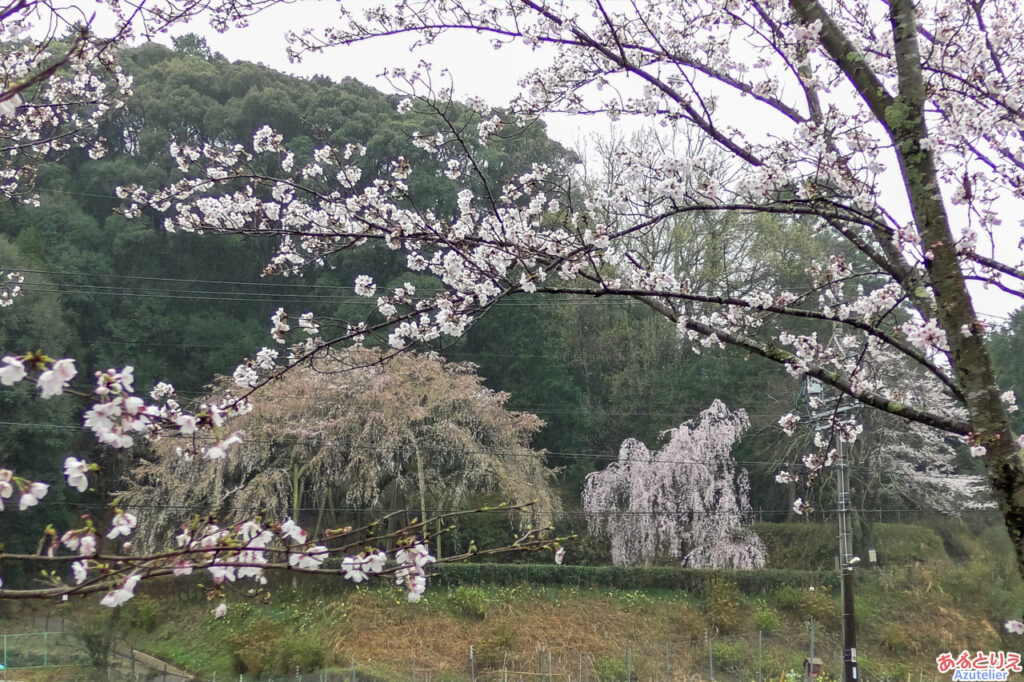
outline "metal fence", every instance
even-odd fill
[[[46,632],[7,634],[2,635],[2,656],[0,660],[5,670],[16,670],[62,666],[82,665],[88,663],[88,658],[79,643],[67,632],[54,631],[56,632]]]
[[[343,659],[329,669],[256,677],[236,673],[197,677],[122,643],[110,651],[108,680],[179,682],[192,679],[219,682],[252,682],[257,679],[289,682],[491,682],[803,682],[803,658],[819,658],[823,661],[822,680],[841,679],[841,648],[838,630],[819,627],[794,637],[792,633],[764,631],[746,635],[716,636],[709,632],[702,638],[669,639],[654,633],[644,641],[611,641],[599,652],[547,645],[544,641],[507,647],[484,644],[470,646],[461,661],[451,661],[442,669],[415,660],[374,662]],[[0,679],[19,679],[7,676],[15,671],[77,665],[84,674],[92,665],[83,644],[69,633],[57,631],[2,635],[4,671],[0,671]],[[870,682],[928,682],[941,679],[934,670],[904,670],[898,673],[862,665],[863,678]]]

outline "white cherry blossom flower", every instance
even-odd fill
[[[198,421],[195,416],[189,415],[180,415],[174,419],[174,423],[179,427],[179,432],[183,435],[191,435],[195,433],[198,425]]]
[[[411,576],[406,579],[406,584],[408,589],[407,600],[411,603],[419,602],[426,589],[426,577],[421,574]]]
[[[305,543],[307,535],[307,533],[290,518],[281,525],[280,532],[281,537],[289,540],[294,543],[299,544]]]
[[[37,378],[37,385],[41,392],[41,397],[45,399],[61,394],[65,388],[77,373],[73,359],[63,359],[55,362],[50,370],[44,372]]]
[[[222,459],[227,456],[227,450],[233,445],[242,441],[241,437],[237,434],[232,434],[222,439],[207,449],[204,455],[205,459],[213,460]]]
[[[0,360],[4,365],[0,368],[0,384],[10,386],[23,380],[26,376],[27,372],[21,359],[11,356],[7,356]]]
[[[118,510],[111,522],[111,526],[106,537],[109,539],[114,539],[120,536],[128,537],[137,525],[137,517],[132,514]]]
[[[135,587],[142,577],[140,574],[131,574],[120,587],[110,592],[101,600],[100,604],[111,608],[115,608],[133,598]]]
[[[289,564],[294,567],[305,570],[310,570],[319,568],[328,555],[329,551],[326,546],[316,545],[303,552],[293,552],[289,554]]]
[[[779,425],[787,435],[792,435],[795,431],[797,423],[800,421],[800,417],[792,413],[788,413],[779,419]]]
[[[70,456],[66,458],[64,465],[64,473],[67,478],[67,483],[70,487],[74,487],[80,492],[84,492],[88,487],[88,479],[87,474],[89,466],[86,461]]]
[[[154,387],[150,393],[151,398],[156,401],[175,395],[175,389],[173,385],[165,382],[159,382]]]
[[[356,583],[367,581],[366,558],[358,556],[347,556],[342,559],[341,568],[345,579],[351,580]]]
[[[97,543],[96,536],[90,533],[82,536],[80,540],[79,550],[81,556],[95,556],[97,552]]]
[[[360,296],[369,297],[373,296],[376,290],[376,285],[371,277],[366,275],[361,275],[356,277],[355,282],[355,293]]]
[[[797,498],[793,504],[793,512],[799,515],[802,515],[806,512],[814,511],[812,510],[814,509],[801,498]]]
[[[379,573],[384,570],[387,560],[387,556],[385,552],[379,550],[375,550],[367,554],[364,560],[364,571],[371,574]]]
[[[4,507],[2,500],[11,497],[14,491],[14,487],[11,482],[14,473],[7,469],[0,469],[0,511],[3,511]]]
[[[19,504],[19,509],[23,511],[33,506],[37,505],[39,500],[46,496],[50,485],[38,482],[33,482],[25,489],[23,489]]]

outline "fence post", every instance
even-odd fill
[[[44,634],[44,657],[43,666],[46,667],[48,666],[48,632],[44,631],[43,636]]]
[[[476,679],[475,663],[474,646],[470,643],[469,652],[470,676],[471,682],[476,682],[477,678]]]
[[[762,631],[760,628],[758,631],[758,682],[762,682],[762,675],[763,671],[762,662]]]
[[[714,682],[715,677],[714,676],[713,649],[712,641],[710,631],[706,629],[706,638],[708,647],[709,661],[709,681]]]

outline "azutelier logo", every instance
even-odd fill
[[[952,672],[951,682],[1005,682],[1010,672],[1021,672],[1021,654],[1014,652],[987,652],[978,651],[972,656],[970,652],[964,650],[956,657],[950,652],[940,654],[936,659],[938,672],[943,674]]]

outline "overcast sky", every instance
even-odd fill
[[[491,105],[502,106],[516,94],[518,80],[531,70],[550,62],[553,52],[548,48],[531,50],[519,44],[507,45],[500,50],[494,50],[486,37],[463,31],[443,37],[434,45],[409,51],[415,36],[402,36],[376,39],[351,46],[332,48],[321,54],[308,55],[299,63],[288,62],[284,32],[309,27],[319,27],[338,22],[335,3],[299,3],[274,6],[252,18],[248,28],[219,34],[204,23],[177,28],[172,35],[194,32],[204,36],[210,48],[230,59],[259,62],[278,70],[300,76],[324,75],[338,81],[350,76],[385,92],[392,91],[387,81],[379,76],[384,69],[402,66],[412,69],[422,60],[451,71],[457,98],[482,97]],[[580,149],[595,135],[608,135],[612,126],[605,117],[549,115],[544,117],[550,136],[569,148]],[[971,285],[979,312],[1001,318],[1020,306],[1020,300],[992,289]],[[770,133],[772,122],[758,119],[741,121],[751,140]],[[644,122],[624,120],[616,124],[620,131],[637,129]],[[737,102],[721,109],[742,112],[748,108]],[[898,191],[899,182],[893,182],[893,191]],[[169,36],[161,41],[171,43]],[[1015,243],[1006,248],[1017,248]]]

